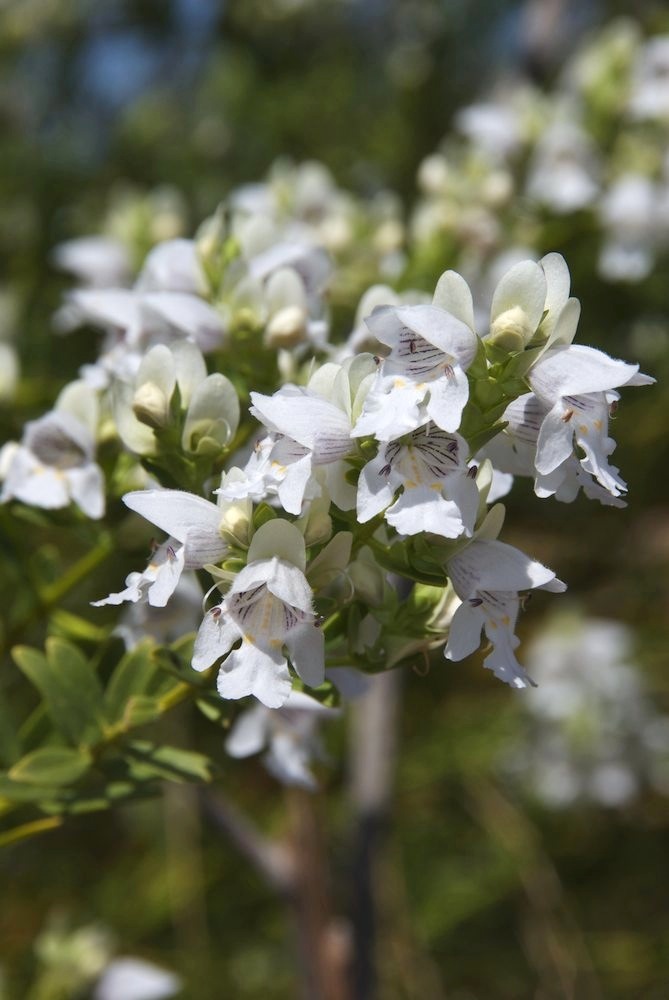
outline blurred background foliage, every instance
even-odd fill
[[[2,439],[19,437],[24,421],[50,407],[57,390],[92,353],[90,328],[75,332],[66,342],[54,336],[50,319],[68,282],[50,266],[50,251],[61,240],[119,225],[139,246],[191,231],[235,185],[261,179],[277,156],[323,161],[341,185],[367,197],[390,189],[412,204],[418,164],[439,145],[457,108],[471,102],[503,73],[524,73],[548,87],[578,40],[628,7],[617,3],[558,4],[560,29],[550,50],[538,52],[527,27],[532,6],[497,0],[284,0],[87,2],[83,0],[9,0],[0,9],[0,120],[4,138],[0,170],[0,334],[17,344],[23,375],[16,397],[0,410]],[[641,997],[660,1000],[669,994],[669,802],[666,783],[644,780],[624,802],[606,805],[583,796],[557,809],[517,779],[508,755],[532,756],[528,723],[515,695],[483,672],[476,658],[454,666],[437,657],[429,672],[418,667],[405,677],[393,819],[379,858],[379,998]],[[288,998],[297,995],[291,933],[281,902],[199,813],[196,793],[184,786],[169,786],[159,800],[74,820],[66,829],[6,850],[0,857],[0,958],[7,1000],[40,994],[40,934],[97,923],[109,928],[118,952],[142,955],[184,977],[183,998]],[[640,285],[607,285],[595,275],[593,241],[564,223],[547,249],[565,252],[583,309],[582,340],[636,361],[665,384],[625,400],[616,456],[630,483],[630,506],[625,510],[535,501],[526,483],[508,500],[507,539],[549,564],[570,584],[567,606],[576,615],[621,621],[632,629],[631,656],[658,717],[669,715],[665,618],[669,607],[666,408],[669,358],[666,258]],[[2,604],[14,614],[30,606],[30,579],[56,579],[62,571],[58,515],[49,529],[0,511],[3,547]],[[267,832],[289,836],[294,803],[254,761],[231,762],[220,752],[225,789]],[[320,770],[323,790],[315,809],[323,818],[337,907],[347,911],[350,835],[346,769],[338,764]],[[131,566],[120,548],[74,598],[97,598]],[[668,29],[660,4],[637,4],[639,23],[647,30]],[[426,290],[452,261],[442,258],[411,277]],[[44,623],[27,613],[21,640],[41,645]],[[543,628],[541,597],[522,625],[527,637]],[[14,666],[6,661],[0,685],[15,698]],[[183,733],[194,722],[186,710],[165,724]],[[342,760],[345,736],[330,733],[333,761]],[[213,730],[197,737],[214,756],[220,736]]]

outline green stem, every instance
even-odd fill
[[[105,532],[100,537],[95,547],[85,554],[58,579],[42,590],[40,596],[43,609],[48,609],[57,603],[71,590],[109,557],[114,550],[114,540],[111,533]]]

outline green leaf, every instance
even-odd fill
[[[52,613],[50,625],[53,634],[66,638],[97,643],[102,643],[109,637],[110,627],[101,627],[77,615],[62,609],[57,609]]]
[[[210,782],[214,775],[215,765],[209,758],[201,754],[169,746],[156,746],[147,741],[133,741],[124,746],[124,755],[129,765],[129,773],[134,780],[142,781],[160,778],[176,781],[187,781]]]
[[[54,789],[52,785],[48,786],[30,784],[12,780],[6,773],[0,775],[0,802],[9,801],[20,803],[34,802],[53,797]]]
[[[67,785],[73,783],[89,770],[93,759],[86,751],[54,746],[41,748],[25,756],[12,767],[8,773],[9,778],[14,781],[47,787],[55,785]]]
[[[208,720],[224,727],[228,728],[233,717],[233,713],[229,703],[224,701],[218,695],[213,698],[203,697],[196,700],[195,705]]]
[[[116,722],[125,718],[126,708],[130,698],[137,695],[145,695],[159,668],[157,660],[154,655],[155,644],[147,638],[133,649],[124,655],[115,669],[107,687],[104,698],[107,712],[111,721]]]
[[[122,718],[123,722],[128,729],[134,728],[148,723],[154,720],[160,716],[161,712],[160,702],[158,698],[145,695],[133,695],[129,699],[125,707]]]
[[[102,690],[94,671],[77,648],[64,640],[52,636],[47,641],[47,657],[37,650],[29,647],[16,647],[12,652],[15,662],[43,696],[49,713],[56,727],[69,742],[75,745],[94,741],[101,736],[102,708]]]

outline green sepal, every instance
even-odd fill
[[[255,509],[253,515],[253,527],[256,532],[261,526],[269,521],[274,519],[278,516],[277,513],[269,504],[262,502]]]

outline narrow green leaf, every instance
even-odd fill
[[[154,778],[161,778],[176,781],[200,781],[207,782],[213,779],[215,765],[209,758],[201,754],[168,746],[155,746],[147,741],[133,741],[124,748],[125,757],[129,765],[129,773],[134,780],[142,781]]]
[[[0,801],[4,802],[9,801],[19,803],[32,802],[36,802],[53,796],[54,790],[53,786],[42,786],[14,781],[6,774],[0,774]]]
[[[122,720],[128,729],[140,726],[148,723],[154,720],[160,716],[161,712],[160,702],[157,698],[145,695],[132,695],[126,704],[123,714]]]
[[[50,628],[54,634],[67,639],[79,640],[97,643],[102,643],[108,638],[110,629],[106,626],[102,627],[91,622],[80,616],[62,609],[57,609],[51,614]]]
[[[56,727],[69,742],[76,745],[97,740],[101,734],[102,708],[102,692],[98,679],[90,665],[76,647],[57,637],[47,639],[47,655],[29,647],[16,647],[12,652],[15,662],[43,696],[49,713]]]
[[[65,747],[52,746],[39,749],[25,756],[12,767],[8,773],[9,778],[14,781],[47,787],[55,785],[67,785],[76,781],[91,767],[92,759],[86,751]]]
[[[134,695],[144,695],[158,670],[158,664],[154,654],[154,643],[148,638],[123,656],[114,671],[107,687],[104,698],[110,720],[114,723],[123,719],[129,699]]]
[[[195,703],[200,712],[210,721],[228,728],[232,718],[232,712],[228,703],[217,697],[215,701],[204,698],[197,699]]]

